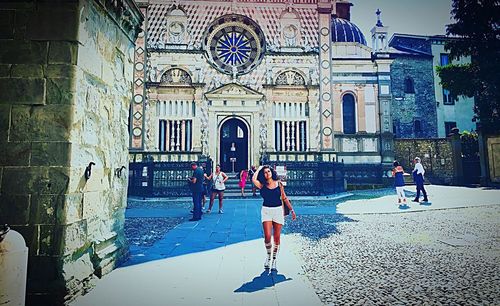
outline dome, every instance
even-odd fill
[[[331,27],[332,37],[332,42],[357,42],[367,46],[366,41],[364,36],[360,29],[353,23],[345,19],[341,18],[333,18]]]

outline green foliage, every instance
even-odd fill
[[[450,58],[455,59],[466,56],[471,56],[471,64],[451,64],[437,69],[444,88],[448,89],[454,94],[475,97],[475,108],[476,118],[479,118],[482,129],[488,133],[492,132],[496,133],[500,132],[500,45],[500,0],[453,0],[453,8],[451,12],[455,20],[453,24],[447,25],[447,34],[454,38],[447,42],[445,48],[450,51]]]
[[[473,97],[477,94],[476,89],[480,84],[480,80],[476,77],[476,73],[473,64],[454,64],[456,65],[438,66],[437,71],[441,78],[441,84],[444,88],[449,89],[452,93],[460,95],[464,95],[469,97]]]
[[[478,137],[477,133],[465,131],[463,131],[460,135],[460,137],[462,145],[462,156],[465,157],[478,157],[479,155],[479,150]]]

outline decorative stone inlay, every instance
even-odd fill
[[[330,67],[330,63],[326,60],[323,60],[321,63],[321,67],[325,69],[328,69]]]
[[[328,44],[324,43],[321,47],[321,49],[325,52],[326,52],[330,49],[329,48]]]
[[[136,50],[136,53],[140,55],[144,53],[144,49],[142,47],[138,47]]]
[[[326,76],[322,79],[322,83],[326,85],[329,84],[330,81],[328,77]]]
[[[185,71],[181,69],[175,68],[174,68],[165,72],[162,76],[160,80],[160,83],[167,84],[192,84],[192,80],[189,74]]]
[[[139,63],[141,62],[135,64],[135,68],[137,71],[141,71],[145,68],[144,67],[143,63]]]
[[[330,136],[332,133],[332,129],[329,127],[325,127],[322,132],[324,136],[325,135],[326,136]]]
[[[330,93],[326,92],[324,94],[323,92],[322,98],[323,100],[328,101],[329,101],[331,97]]]
[[[137,120],[140,120],[142,118],[142,114],[140,112],[136,111],[134,114],[134,118]]]
[[[330,33],[329,29],[326,27],[322,27],[320,31],[321,35],[326,36],[328,36]]]
[[[143,80],[139,78],[135,80],[135,84],[138,86],[142,86],[143,82]]]
[[[324,111],[322,112],[324,113],[322,113],[325,118],[327,118],[331,116],[331,112],[327,109]]]
[[[140,103],[144,102],[143,101],[143,96],[139,94],[138,94],[134,96],[134,102],[139,104]]]
[[[137,127],[133,129],[133,135],[137,137],[141,136],[142,132],[141,128]]]
[[[287,71],[285,72],[284,72],[279,75],[278,76],[276,80],[276,85],[305,85],[305,81],[303,77],[297,72],[293,71]]]

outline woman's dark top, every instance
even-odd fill
[[[265,185],[260,189],[260,193],[264,201],[262,206],[269,207],[278,207],[282,205],[281,200],[281,191],[278,183],[278,185],[275,189],[270,189]]]

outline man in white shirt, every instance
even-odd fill
[[[419,202],[420,194],[421,190],[422,192],[424,197],[423,202],[428,202],[427,192],[424,188],[424,177],[425,171],[422,164],[419,162],[421,161],[419,157],[415,157],[414,162],[415,166],[412,172],[414,181],[415,181],[416,185],[417,193],[415,198],[412,202]]]

